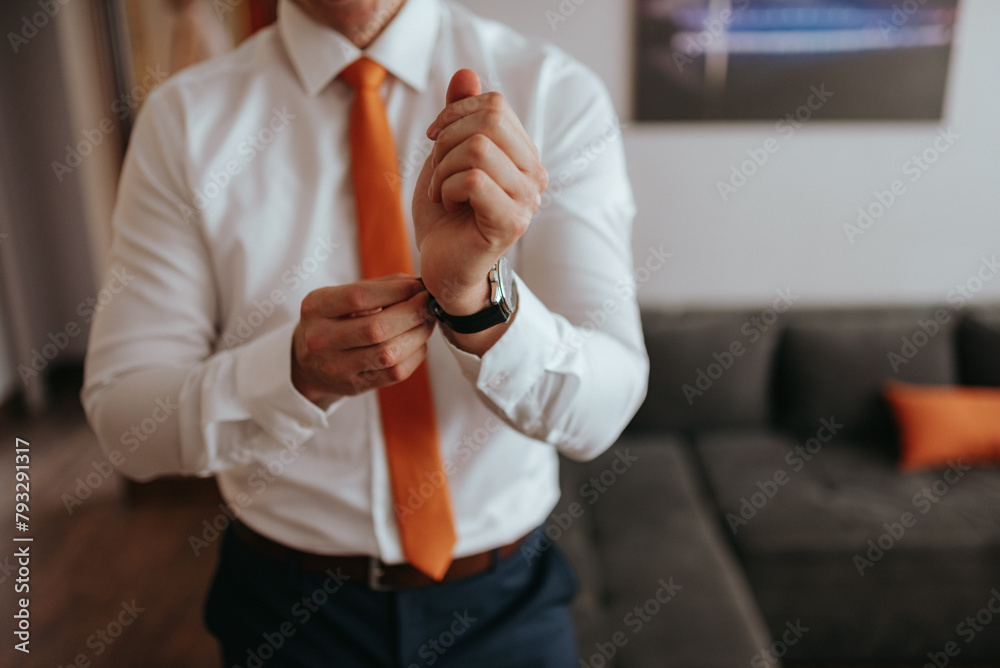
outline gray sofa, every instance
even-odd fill
[[[593,463],[562,462],[563,498],[547,524],[548,537],[531,549],[547,549],[550,539],[568,555],[579,573],[580,593],[576,605],[582,666],[657,667],[709,667],[799,665],[1000,665],[1000,470],[986,466],[905,473],[898,471],[895,428],[879,390],[887,378],[911,383],[1000,385],[1000,311],[995,309],[899,308],[796,311],[644,313],[644,327],[651,363],[650,390],[645,403],[619,442]],[[903,527],[900,519],[907,511],[916,520]]]

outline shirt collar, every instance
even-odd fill
[[[363,51],[338,32],[314,21],[294,3],[289,0],[280,0],[278,8],[278,29],[297,75],[309,95],[313,96],[323,89],[348,65],[363,55],[382,65],[391,74],[418,91],[424,90],[427,84],[431,60],[440,22],[441,7],[440,0],[407,0],[383,32]]]

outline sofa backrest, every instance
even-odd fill
[[[1000,308],[992,310],[983,309],[970,314],[961,321],[958,330],[959,371],[963,384],[1000,387]]]
[[[770,411],[768,393],[778,330],[778,314],[769,326],[761,320],[761,312],[726,311],[712,312],[646,312],[642,316],[644,333],[650,360],[650,374],[647,398],[628,428],[633,431],[681,430],[690,431],[709,427],[767,425]]]
[[[651,365],[648,397],[628,428],[631,432],[667,430],[689,432],[707,428],[778,426],[811,437],[824,419],[835,418],[843,427],[842,435],[894,445],[891,417],[880,394],[886,380],[916,383],[943,384],[959,383],[1000,386],[1000,308],[955,310],[944,306],[915,307],[795,309],[791,310],[643,311],[643,327]]]
[[[915,383],[949,384],[958,382],[954,337],[957,317],[945,308],[912,309],[911,308],[874,309],[827,310],[799,313],[783,332],[776,360],[773,388],[774,423],[803,436],[812,436],[820,425],[820,420],[834,418],[841,426],[839,436],[892,444],[894,431],[891,415],[880,393],[887,380]]]

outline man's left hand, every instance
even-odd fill
[[[496,92],[482,93],[478,77],[469,69],[457,71],[449,85],[445,107],[427,130],[427,136],[436,142],[418,178],[412,204],[416,240],[420,255],[420,274],[424,284],[445,311],[453,315],[468,315],[479,311],[489,305],[487,275],[489,270],[526,231],[533,215],[538,209],[548,181],[547,172],[540,162],[537,148],[502,95]]]

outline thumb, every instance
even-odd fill
[[[481,93],[481,86],[479,78],[473,70],[469,69],[460,69],[453,75],[448,88],[446,98],[446,104],[450,104],[466,98],[476,96]]]

